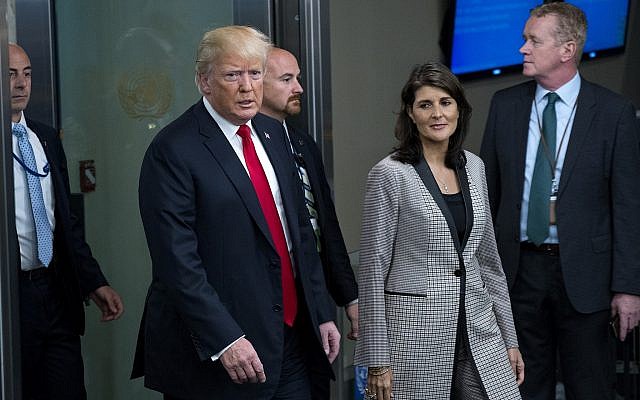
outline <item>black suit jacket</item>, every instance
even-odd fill
[[[62,286],[66,305],[69,309],[73,318],[74,328],[78,334],[84,334],[84,309],[83,300],[87,298],[89,294],[97,288],[108,284],[83,237],[83,228],[70,210],[70,192],[66,158],[58,132],[53,128],[27,118],[27,125],[38,137],[44,149],[50,167],[55,203],[54,260],[52,268],[55,273],[56,282]]]
[[[292,145],[297,155],[298,161],[302,160],[308,175],[314,197],[320,230],[321,258],[325,279],[330,293],[337,305],[343,307],[358,297],[358,289],[338,221],[331,193],[324,170],[321,153],[312,137],[288,124],[287,126]]]
[[[146,387],[182,398],[197,399],[271,399],[280,378],[283,349],[283,323],[280,262],[249,176],[229,143],[200,100],[157,135],[147,151],[142,166],[139,189],[140,209],[152,261],[152,281],[148,292],[132,377],[144,375]],[[299,316],[305,304],[316,336],[314,343],[320,346],[318,324],[335,319],[335,308],[331,307],[313,237],[300,190],[292,156],[286,145],[283,127],[274,120],[258,114],[252,121],[277,175],[292,245],[293,262],[300,292]],[[267,379],[264,384],[233,384],[220,361],[212,362],[209,358],[243,335],[252,343],[263,364]]]
[[[575,116],[562,171],[556,208],[562,274],[569,299],[578,312],[589,313],[609,308],[612,292],[640,294],[640,180],[640,155],[637,126],[634,120],[634,110],[630,102],[607,89],[582,79]],[[528,126],[536,84],[532,81],[497,92],[493,98],[482,144],[481,155],[485,163],[497,242],[504,269],[511,288],[517,276],[520,251],[520,217]]]

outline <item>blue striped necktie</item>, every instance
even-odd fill
[[[35,175],[29,171],[25,170],[27,180],[32,211],[36,230],[37,250],[38,258],[46,268],[50,264],[53,254],[53,233],[48,219],[43,197],[42,188],[40,182],[40,177]],[[20,124],[14,124],[12,131],[14,135],[18,138],[18,145],[21,155],[22,160],[27,167],[33,171],[38,171],[37,166],[32,148],[28,138],[27,132],[24,126]]]

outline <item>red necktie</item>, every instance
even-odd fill
[[[277,252],[281,262],[281,277],[283,297],[284,317],[284,323],[292,327],[297,313],[297,302],[296,291],[291,262],[283,229],[266,175],[257,155],[251,136],[251,129],[246,125],[241,125],[236,133],[242,138],[243,149],[243,153],[249,174],[261,207]]]

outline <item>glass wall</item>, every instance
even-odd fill
[[[90,172],[80,171],[80,163],[94,162],[95,190],[84,193],[86,237],[111,284],[123,297],[126,311],[120,320],[106,324],[100,323],[98,310],[92,305],[87,311],[87,331],[83,342],[89,398],[95,400],[132,399],[159,399],[159,395],[143,388],[142,380],[129,381],[129,377],[140,318],[150,276],[150,261],[139,214],[137,193],[140,165],[147,146],[158,131],[200,98],[194,83],[194,61],[197,44],[206,30],[233,23],[233,1],[206,2],[194,0],[173,1],[145,0],[87,2],[83,0],[55,1],[55,22],[58,69],[60,124],[68,160],[72,192],[80,192],[81,185],[90,190],[93,182]]]

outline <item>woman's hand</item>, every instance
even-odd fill
[[[367,388],[365,390],[365,400],[391,400],[392,379],[393,379],[391,368],[386,366],[384,367],[369,367],[368,372]]]
[[[522,384],[524,380],[524,368],[525,368],[521,353],[517,347],[507,349],[508,355],[509,360],[513,371],[516,377],[518,386]]]

